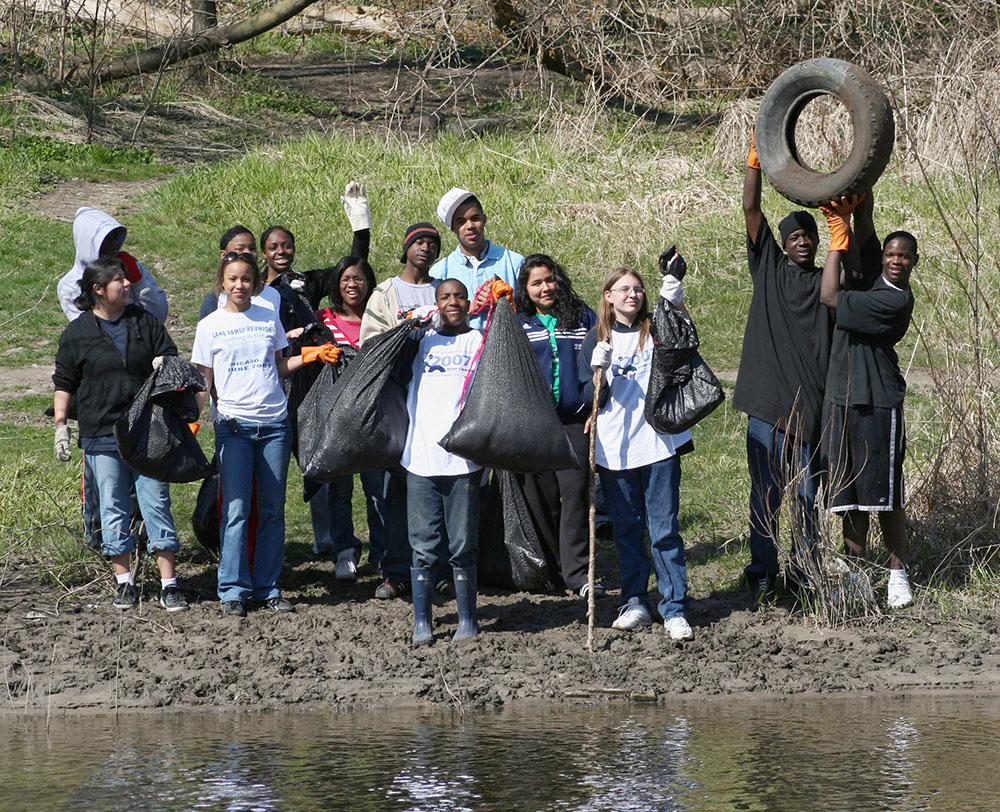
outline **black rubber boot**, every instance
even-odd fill
[[[453,568],[459,623],[458,628],[452,639],[456,642],[475,637],[479,632],[476,609],[477,583],[477,572],[475,567],[464,568]]]
[[[432,621],[432,598],[433,586],[430,569],[412,567],[411,572],[412,598],[414,613],[414,628],[412,640],[414,645],[425,645],[433,642]]]

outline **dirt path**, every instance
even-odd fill
[[[288,572],[286,593],[298,604],[296,614],[278,616],[258,610],[242,621],[222,617],[212,594],[214,571],[207,569],[185,584],[197,601],[190,612],[170,616],[151,603],[134,612],[119,613],[110,606],[110,586],[103,582],[59,602],[60,592],[16,579],[0,588],[0,610],[5,618],[0,654],[6,687],[2,713],[65,713],[114,709],[258,709],[449,704],[495,705],[534,700],[589,702],[623,699],[654,701],[674,696],[856,692],[994,691],[1000,688],[1000,649],[996,646],[999,619],[985,616],[959,623],[943,621],[930,601],[899,613],[878,629],[822,630],[784,605],[752,612],[742,596],[714,595],[693,602],[691,617],[697,637],[685,646],[668,642],[660,625],[626,634],[609,630],[617,602],[612,594],[598,602],[597,652],[586,653],[585,603],[573,596],[484,593],[480,599],[483,634],[464,646],[448,642],[457,624],[453,601],[434,607],[437,642],[418,650],[409,645],[411,607],[408,602],[373,600],[374,576],[352,585],[334,581],[331,564],[304,562]]]

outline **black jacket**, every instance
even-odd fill
[[[152,360],[159,355],[178,355],[177,349],[162,323],[140,307],[129,304],[124,311],[128,337],[127,357],[123,359],[114,343],[98,322],[92,311],[86,311],[66,327],[60,338],[53,381],[56,389],[77,394],[79,431],[80,437],[100,437],[113,435],[115,424],[128,408],[132,400],[152,371]]]

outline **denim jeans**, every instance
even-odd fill
[[[439,545],[444,538],[448,539],[449,563],[452,568],[467,568],[476,565],[478,558],[478,524],[481,470],[457,476],[424,477],[408,473],[406,481],[407,495],[407,515],[410,546],[412,550],[412,567],[434,569],[439,562]]]
[[[821,475],[818,459],[811,446],[800,443],[775,426],[757,418],[750,416],[747,434],[747,457],[751,483],[750,506],[750,538],[751,562],[745,569],[748,576],[776,575],[779,570],[777,543],[779,536],[778,520],[786,486],[797,480],[796,513],[793,520],[794,557],[798,562],[806,551],[815,548],[818,524],[816,497]]]
[[[352,503],[354,486],[354,476],[345,476],[322,485],[309,502],[312,524],[314,533],[313,552],[317,555],[331,554],[335,556],[343,550],[356,549],[355,559],[359,559],[362,544],[355,534]],[[360,474],[362,488],[365,495],[369,533],[370,551],[379,550],[380,560],[384,549],[384,521],[381,511],[382,506],[378,497],[384,486],[384,471],[368,471]]]
[[[215,422],[216,444],[222,494],[220,560],[218,570],[218,593],[220,601],[263,601],[281,594],[278,583],[282,567],[285,539],[284,513],[287,475],[291,445],[291,430],[288,420],[273,425],[219,417]],[[252,568],[249,559],[247,536],[255,475],[257,484],[257,506],[259,520]]]
[[[599,469],[608,513],[611,520],[622,580],[621,603],[625,604],[632,597],[646,597],[650,566],[644,543],[644,526],[648,526],[653,564],[661,597],[658,606],[659,613],[665,619],[676,616],[685,616],[688,602],[686,566],[683,540],[679,531],[678,510],[681,473],[680,457],[675,456],[640,468],[621,470]]]
[[[380,568],[382,577],[402,581],[409,582],[411,553],[407,523],[407,471],[400,469],[373,471],[375,487],[372,500],[375,511],[381,519],[381,534],[371,536],[369,560]]]
[[[134,482],[138,504],[146,526],[150,550],[155,551],[178,551],[179,547],[171,511],[169,484],[141,475],[126,464],[115,451],[107,452],[87,452],[84,456],[84,463],[99,495],[102,551],[104,555],[110,557],[132,552],[136,549],[136,541],[129,533],[131,511],[131,487]]]

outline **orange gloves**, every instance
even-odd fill
[[[750,168],[760,170],[761,168],[756,150],[755,139],[755,126],[751,133],[751,145],[747,159],[747,166]]]
[[[850,239],[849,227],[851,214],[860,202],[864,199],[864,195],[854,195],[849,200],[846,196],[830,202],[829,206],[820,206],[819,208],[826,216],[831,235],[829,251],[845,252],[849,249]]]
[[[497,302],[501,297],[507,297],[510,302],[513,303],[513,289],[509,284],[498,278],[494,278],[492,281],[491,291],[492,299]]]
[[[197,422],[192,422],[187,424],[190,430],[194,436],[197,436],[200,428],[200,423],[196,421]]]
[[[301,353],[303,364],[312,363],[316,361],[321,361],[324,363],[334,364],[338,362],[342,353],[342,349],[330,343],[316,347],[312,346],[303,347]]]

